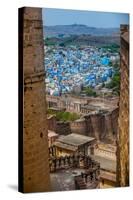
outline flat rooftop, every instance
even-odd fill
[[[92,155],[94,156],[91,155],[92,158],[96,161],[100,163],[100,169],[111,172],[116,173],[116,161],[108,159],[109,158],[100,157],[102,156]]]
[[[79,134],[74,133],[70,134],[66,136],[60,137],[62,138],[57,139],[58,142],[64,143],[69,145],[76,146],[77,147],[85,144],[90,143],[96,140],[94,139],[96,138],[81,135]]]

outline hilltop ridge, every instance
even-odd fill
[[[69,25],[63,25],[47,26],[43,26],[44,30],[44,35],[47,37],[61,37],[59,36],[63,37],[73,35],[81,35],[81,34],[97,36],[110,36],[114,35],[115,36],[120,34],[119,32],[119,28],[104,28],[90,27],[86,25],[82,24],[73,24]]]

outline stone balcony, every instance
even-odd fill
[[[61,157],[50,156],[49,160],[50,168],[51,180],[52,190],[55,191],[75,190],[86,189],[90,189],[99,188],[100,186],[100,164],[92,159],[90,156],[78,155],[72,155],[68,156],[64,156],[66,157],[61,156]]]

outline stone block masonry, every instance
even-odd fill
[[[120,95],[119,111],[118,128],[118,135],[117,142],[118,146],[117,153],[117,184],[122,187],[125,186],[129,186],[129,27],[126,25],[121,25],[121,58],[120,62],[121,72],[121,76]]]
[[[70,122],[70,124],[71,132],[80,134],[85,135],[87,135],[87,126],[86,121],[83,117],[82,119],[75,120],[74,122]]]
[[[56,127],[55,131],[60,135],[67,135],[71,133],[70,123],[69,122],[65,122],[59,121],[56,123]]]
[[[23,17],[23,61],[24,83],[24,113],[23,118],[24,116],[23,133],[23,190],[20,192],[41,192],[50,191],[50,175],[49,171],[48,150],[48,142],[46,112],[46,106],[45,87],[44,78],[45,80],[44,65],[44,48],[43,39],[42,16],[42,10],[39,8],[30,8],[26,7],[21,10]]]
[[[105,113],[89,114],[85,116],[86,124],[86,135],[93,137],[94,137],[99,141],[106,143],[115,144],[115,142],[117,137],[117,133],[118,123],[117,125],[118,117],[118,112],[119,114],[118,108],[117,108],[112,111]]]

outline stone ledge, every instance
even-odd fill
[[[28,75],[24,76],[24,85],[31,84],[31,83],[40,82],[45,80],[45,72],[38,72],[40,73],[31,74],[27,76]]]

